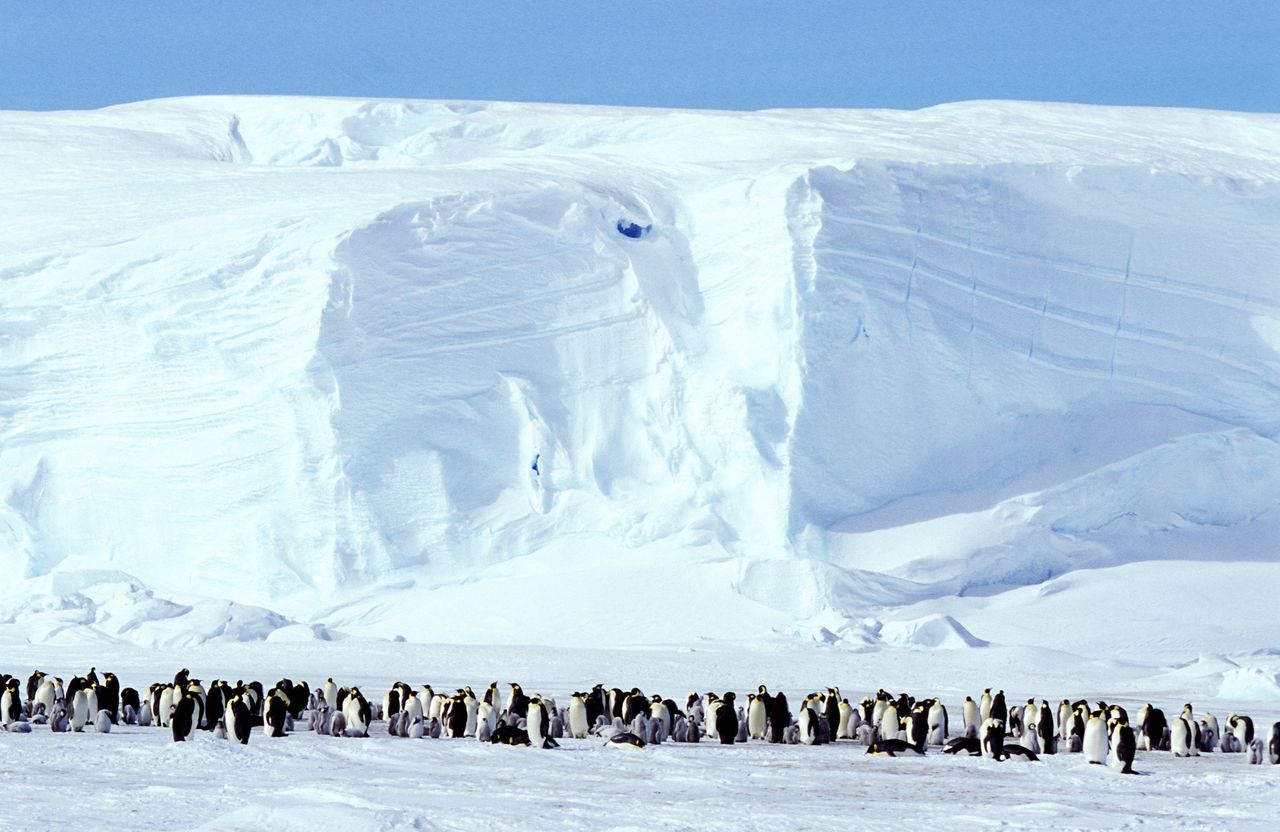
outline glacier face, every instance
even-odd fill
[[[780,629],[802,620],[835,631],[873,610],[933,597],[1035,583],[1072,570],[1167,558],[1277,561],[1280,490],[1280,116],[976,102],[921,111],[709,113],[505,104],[215,98],[149,102],[87,113],[0,113],[0,364],[0,563],[44,594],[51,576],[108,574],[137,598],[154,591],[270,607],[299,619],[418,639],[420,610],[481,610],[506,639],[545,603],[517,597],[565,590],[567,606],[616,613],[614,588],[684,586],[662,615]],[[87,579],[71,580],[75,623],[105,625],[114,602],[94,603]],[[284,621],[237,607],[251,638]],[[639,239],[619,233],[618,222],[654,227]]]

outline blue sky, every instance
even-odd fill
[[[445,1],[217,0],[201,3],[142,0],[0,0],[0,109],[82,108],[164,96],[237,92],[415,98],[486,99],[745,109],[772,107],[921,107],[958,99],[1003,98],[1280,112],[1280,0],[922,0],[631,2],[464,0]]]

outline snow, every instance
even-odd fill
[[[1280,115],[975,101],[917,111],[703,112],[491,103],[218,97],[144,102],[90,112],[0,113],[0,534],[0,636],[5,644],[183,651],[200,645],[265,641],[264,653],[364,639],[561,648],[819,645],[857,662],[921,663],[922,653],[1011,658],[1026,676],[1102,661],[1095,690],[1132,690],[1130,672],[1199,696],[1266,697],[1276,689],[1272,589],[1280,584],[1280,346]]]

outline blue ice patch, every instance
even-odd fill
[[[648,234],[652,228],[652,224],[641,226],[635,223],[622,219],[618,219],[616,226],[618,232],[624,236],[634,239],[638,239]]]

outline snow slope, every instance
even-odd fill
[[[1081,617],[1133,627],[1144,659],[1177,664],[1208,650],[1245,657],[1274,645],[1260,588],[1280,586],[1280,116],[984,102],[920,110],[723,113],[505,104],[208,97],[147,102],[92,112],[0,113],[0,563],[10,582],[0,616],[31,638],[97,638],[149,645],[352,634],[475,643],[642,644],[795,636],[864,647],[980,649],[990,642],[1039,644]],[[1219,645],[1203,645],[1185,605],[1160,603],[1176,591],[1242,614]],[[1031,614],[1044,626],[1010,630],[1000,622]],[[1145,586],[1156,612],[1129,616]],[[619,234],[619,221],[653,228],[640,239]],[[1063,594],[1060,610],[1039,601],[1049,590]]]

